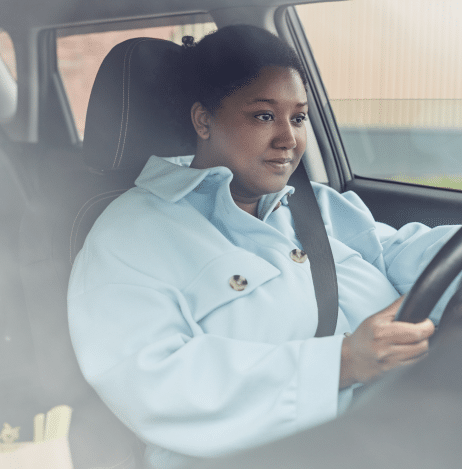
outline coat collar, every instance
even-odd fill
[[[151,156],[141,173],[135,182],[136,186],[146,190],[166,201],[174,203],[182,199],[197,187],[202,181],[214,179],[215,183],[225,183],[229,186],[233,176],[231,171],[225,167],[216,167],[203,169],[190,168],[182,164],[188,163],[188,158],[184,157],[180,160],[173,158],[169,161],[165,158],[155,156]],[[264,195],[260,201],[258,209],[258,215],[261,220],[265,221],[269,215],[276,207],[280,201],[283,205],[287,205],[287,196],[294,192],[294,188],[287,185],[284,189],[276,193]]]
[[[183,198],[208,177],[215,176],[223,180],[227,178],[232,179],[232,173],[228,168],[222,167],[217,167],[205,169],[197,169],[179,165],[165,159],[155,156],[151,156],[140,175],[135,181],[135,185],[148,191],[166,201],[175,203]]]

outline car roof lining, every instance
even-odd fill
[[[287,6],[297,3],[315,3],[326,0],[316,0],[300,2],[289,0],[236,0],[230,5],[230,0],[195,0],[193,9],[190,0],[125,0],[113,1],[105,0],[86,2],[79,0],[43,0],[39,2],[30,2],[30,0],[17,0],[13,2],[8,2],[2,6],[2,12],[0,23],[6,30],[60,27],[75,25],[84,25],[101,22],[175,15],[180,14],[193,14],[209,12],[213,15],[213,11],[229,9],[248,8],[274,9],[281,6]],[[343,0],[328,0],[332,1],[345,1]]]

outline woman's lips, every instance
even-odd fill
[[[276,158],[278,159],[266,160],[264,162],[273,168],[276,169],[280,171],[284,171],[289,168],[292,161],[292,159],[288,158]]]

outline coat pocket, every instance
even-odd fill
[[[228,303],[250,295],[253,291],[281,273],[279,269],[263,259],[253,254],[243,250],[236,250],[219,256],[204,267],[192,283],[185,288],[183,294],[190,306],[195,322],[199,321],[216,309]]]

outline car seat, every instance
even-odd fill
[[[74,355],[68,330],[66,300],[67,285],[73,261],[94,221],[110,202],[131,187],[150,155],[173,156],[193,154],[195,145],[187,106],[180,89],[181,47],[168,41],[149,38],[138,38],[128,40],[114,47],[103,61],[94,83],[88,107],[82,159],[79,151],[46,150],[34,164],[29,166],[23,179],[28,187],[28,197],[19,233],[20,271],[34,352],[34,385],[24,384],[21,400],[29,402],[26,413],[32,422],[33,413],[44,412],[57,405],[68,404],[73,410],[69,436],[70,446],[75,469],[107,468],[126,469],[139,467],[138,441],[130,431],[117,420],[83,378]],[[15,412],[22,411],[19,401],[14,400]]]

